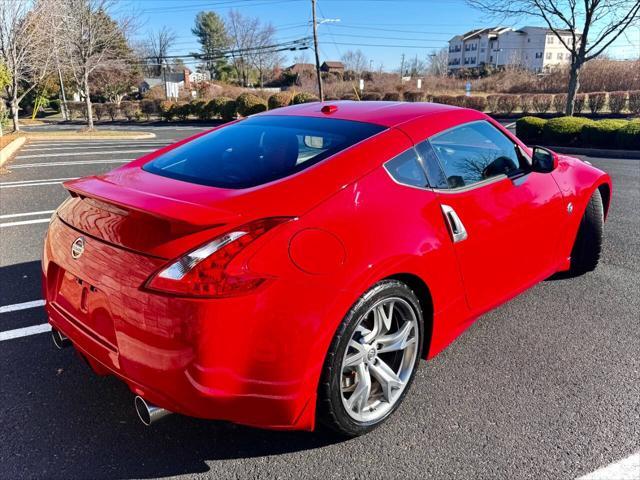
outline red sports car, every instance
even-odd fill
[[[306,104],[271,111],[234,122],[169,146],[104,175],[87,177],[65,184],[71,196],[57,209],[48,231],[42,263],[47,311],[57,345],[73,345],[97,373],[117,375],[134,392],[139,415],[146,424],[170,412],[269,428],[312,430],[318,421],[350,437],[367,432],[388,418],[398,407],[409,388],[420,359],[436,356],[480,315],[557,272],[582,273],[595,269],[600,256],[603,227],[611,196],[610,176],[587,163],[540,147],[528,148],[495,121],[478,111],[427,103],[340,102]]]

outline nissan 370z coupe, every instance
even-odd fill
[[[410,386],[420,359],[434,357],[480,315],[557,272],[581,274],[594,269],[599,261],[604,221],[611,196],[610,176],[587,163],[540,147],[528,148],[495,121],[478,111],[427,103],[337,102],[298,105],[252,116],[163,148],[108,173],[65,183],[70,195],[53,216],[46,239],[42,264],[47,311],[57,345],[73,345],[98,374],[113,374],[125,382],[136,396],[137,413],[146,424],[170,412],[267,428],[312,430],[318,421],[349,437],[367,432],[388,418],[398,407]]]

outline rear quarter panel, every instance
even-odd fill
[[[396,184],[382,166],[344,188],[282,231],[281,240],[268,242],[250,262],[250,270],[267,272],[285,279],[290,289],[286,304],[277,309],[281,313],[269,327],[276,338],[287,338],[291,357],[301,360],[290,368],[309,378],[310,394],[314,394],[327,351],[341,321],[358,298],[379,280],[398,274],[412,274],[422,279],[430,289],[434,309],[432,350],[423,352],[431,357],[452,340],[447,333],[464,319],[468,312],[453,249],[435,194],[430,191]],[[329,271],[313,274],[300,269],[291,261],[285,244],[299,232],[312,229],[324,231],[339,239],[345,250],[344,260]],[[405,150],[409,143],[387,149],[389,158]],[[319,251],[310,249],[306,254],[310,256],[321,255]],[[431,337],[430,330],[424,334]]]

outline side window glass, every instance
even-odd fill
[[[489,123],[484,121],[479,121],[459,126],[432,137],[430,141],[444,171],[449,189],[463,187],[500,175],[510,175],[525,168],[524,161],[519,155],[513,142]]]
[[[385,163],[385,167],[391,176],[399,183],[423,188],[428,186],[427,178],[423,169],[420,164],[415,150],[411,148]]]

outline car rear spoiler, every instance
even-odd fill
[[[115,184],[96,176],[91,176],[66,182],[62,185],[70,192],[72,197],[91,198],[128,210],[135,210],[162,219],[181,222],[195,227],[208,228],[238,220],[240,216],[238,214],[204,205],[164,196],[153,193],[136,190],[123,185]]]

